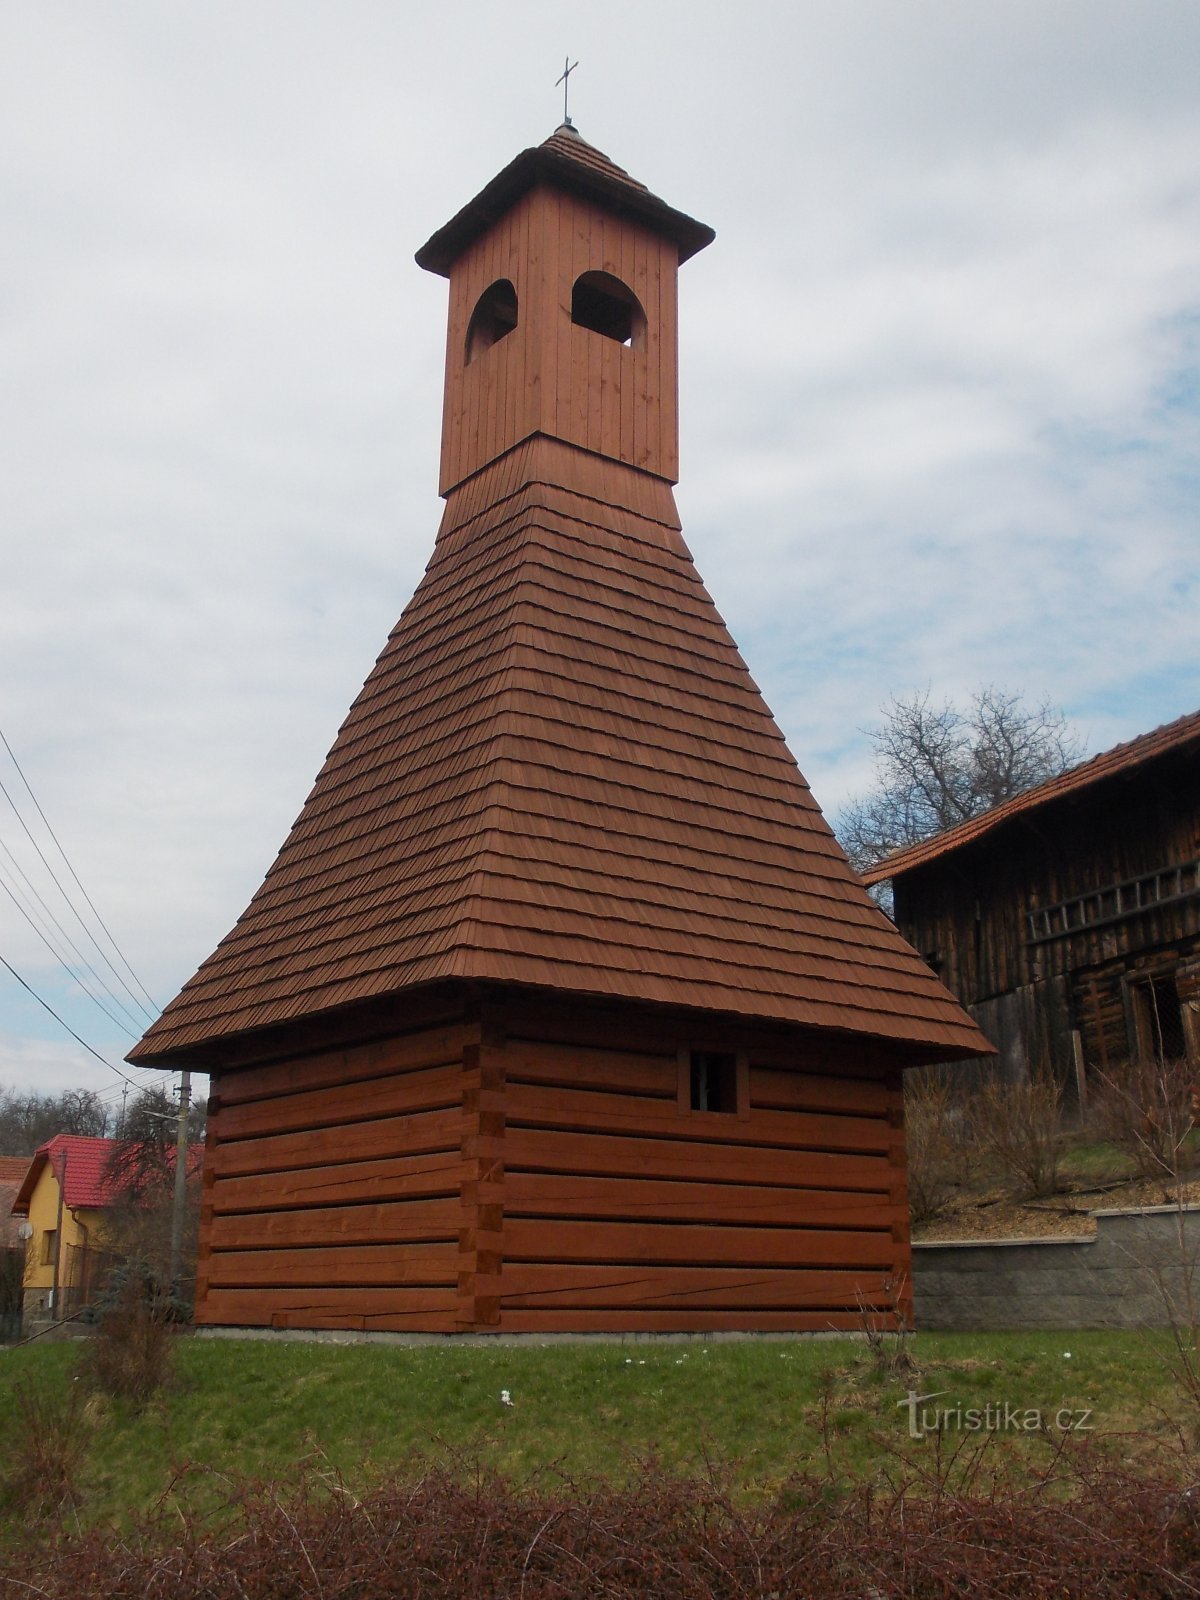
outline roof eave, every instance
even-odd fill
[[[422,268],[448,278],[452,265],[472,242],[505,214],[522,195],[542,181],[601,201],[610,211],[633,218],[676,243],[681,264],[714,240],[714,229],[671,207],[653,194],[574,161],[552,149],[533,147],[522,152],[417,251],[415,259]]]

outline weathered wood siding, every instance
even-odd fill
[[[457,1324],[464,1168],[471,1155],[464,1110],[464,1059],[478,1038],[477,1030],[455,1026],[214,1075],[204,1175],[196,1319],[199,1323],[285,1327],[453,1330]]]
[[[1126,983],[1137,974],[1180,964],[1180,997],[1188,985],[1188,964],[1200,947],[1200,893],[1144,908],[1120,918],[1046,939],[1032,938],[1030,913],[1171,867],[1184,867],[1200,858],[1200,762],[1185,750],[1014,820],[978,841],[905,874],[894,882],[896,919],[902,933],[935,967],[947,985],[985,1027],[989,1003],[1019,991],[1059,996],[1058,979],[1068,982],[1071,1000],[1070,1025],[1080,1031],[1088,1063],[1100,1066],[1126,1055],[1130,1044]],[[1037,1027],[1061,1027],[1048,1012]],[[1060,1039],[1051,1053],[1061,1057]]]

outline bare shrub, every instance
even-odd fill
[[[177,1321],[176,1308],[168,1296],[162,1292],[157,1279],[136,1262],[126,1262],[113,1273],[106,1300],[99,1304],[94,1336],[85,1344],[79,1371],[89,1385],[112,1396],[144,1401],[162,1387],[172,1375],[174,1332]]]
[[[994,1075],[985,1080],[971,1105],[971,1139],[984,1165],[1019,1199],[1044,1198],[1055,1193],[1059,1186],[1059,1166],[1065,1143],[1062,1086],[1048,1068],[1038,1066],[1021,1079],[1009,1080]]]
[[[1195,1069],[1183,1058],[1164,1059],[1142,1054],[1117,1067],[1095,1074],[1095,1086],[1091,1095],[1090,1118],[1094,1132],[1128,1154],[1142,1177],[1177,1180],[1189,1163],[1188,1137],[1194,1125],[1198,1090]]]
[[[80,1500],[79,1480],[90,1442],[92,1428],[82,1387],[69,1379],[63,1385],[39,1386],[22,1383],[13,1390],[14,1402],[4,1440],[7,1465],[2,1478],[3,1496],[9,1505],[25,1512],[45,1516],[74,1508]]]
[[[911,1219],[914,1224],[933,1220],[946,1211],[966,1179],[969,1161],[964,1109],[946,1074],[933,1066],[907,1072],[904,1082],[904,1109],[908,1191]]]
[[[907,1274],[883,1279],[883,1304],[875,1304],[860,1290],[856,1291],[861,1331],[865,1339],[874,1371],[880,1378],[908,1378],[915,1373],[916,1367],[911,1354],[911,1344],[914,1331],[911,1319]]]
[[[415,1482],[391,1480],[352,1495],[338,1480],[310,1472],[289,1486],[233,1483],[213,1517],[181,1515],[178,1484],[150,1513],[133,1515],[126,1526],[58,1534],[25,1552],[13,1587],[0,1575],[0,1596],[56,1600],[101,1594],[111,1600],[279,1600],[285,1596],[500,1600],[634,1600],[743,1600],[784,1595],[791,1600],[862,1600],[868,1596],[987,1596],[1002,1600],[1072,1595],[1099,1600],[1196,1595],[1200,1581],[1200,1507],[1195,1496],[1168,1476],[1138,1470],[1102,1451],[1061,1451],[1023,1483],[985,1472],[940,1447],[940,1438],[893,1454],[884,1481],[849,1486],[817,1475],[792,1478],[772,1497],[743,1498],[715,1477],[677,1478],[652,1463],[626,1485],[521,1490],[483,1472],[472,1482],[434,1471]]]

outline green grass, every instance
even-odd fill
[[[1136,1165],[1130,1156],[1114,1144],[1101,1141],[1070,1146],[1063,1153],[1060,1163],[1060,1172],[1064,1178],[1078,1180],[1085,1183],[1089,1181],[1103,1182],[1136,1178]]]
[[[920,1335],[912,1344],[918,1374],[902,1378],[879,1375],[864,1344],[850,1340],[764,1342],[394,1347],[183,1339],[177,1347],[175,1384],[143,1407],[93,1396],[85,1409],[91,1439],[83,1481],[84,1517],[107,1520],[152,1502],[187,1468],[191,1494],[216,1501],[223,1475],[283,1477],[307,1460],[361,1485],[387,1471],[417,1472],[421,1462],[454,1462],[466,1473],[479,1463],[514,1478],[623,1479],[650,1456],[671,1472],[701,1472],[714,1461],[747,1493],[768,1491],[797,1470],[831,1471],[841,1479],[875,1473],[908,1444],[904,1393],[943,1391],[938,1406],[967,1408],[1006,1403],[1046,1414],[1087,1409],[1098,1433],[1166,1439],[1184,1406],[1164,1364],[1165,1340],[1127,1332]],[[21,1387],[63,1389],[73,1383],[74,1347],[57,1345],[0,1352],[0,1460],[20,1459]],[[1046,1436],[1005,1435],[1014,1462],[1044,1460]]]

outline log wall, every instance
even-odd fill
[[[899,1073],[868,1049],[822,1044],[817,1037],[742,1030],[689,1037],[684,1023],[549,1007],[513,1010],[510,1004],[470,1022],[228,1070],[214,1076],[205,1171],[197,1321],[208,1325],[514,1333],[835,1329],[861,1326],[860,1295],[881,1308],[910,1269]],[[688,1095],[690,1048],[739,1051],[740,1094],[735,1112],[693,1112]]]
[[[601,1024],[555,1029],[516,1019],[505,1046],[503,1269],[494,1327],[504,1332],[767,1330],[820,1330],[861,1325],[860,1292],[876,1304],[887,1300],[886,1280],[908,1276],[908,1247],[899,1079],[866,1060],[822,1059],[812,1044],[753,1043],[745,1036],[745,1090],[739,1112],[692,1112],[683,1093],[679,1030],[623,1037]],[[698,1048],[727,1049],[733,1040],[693,1039]]]
[[[455,1330],[457,1310],[464,1172],[471,1155],[464,1131],[464,1054],[477,1046],[478,1030],[463,1025],[214,1074],[205,1162],[196,1322],[204,1324],[322,1328]]]

